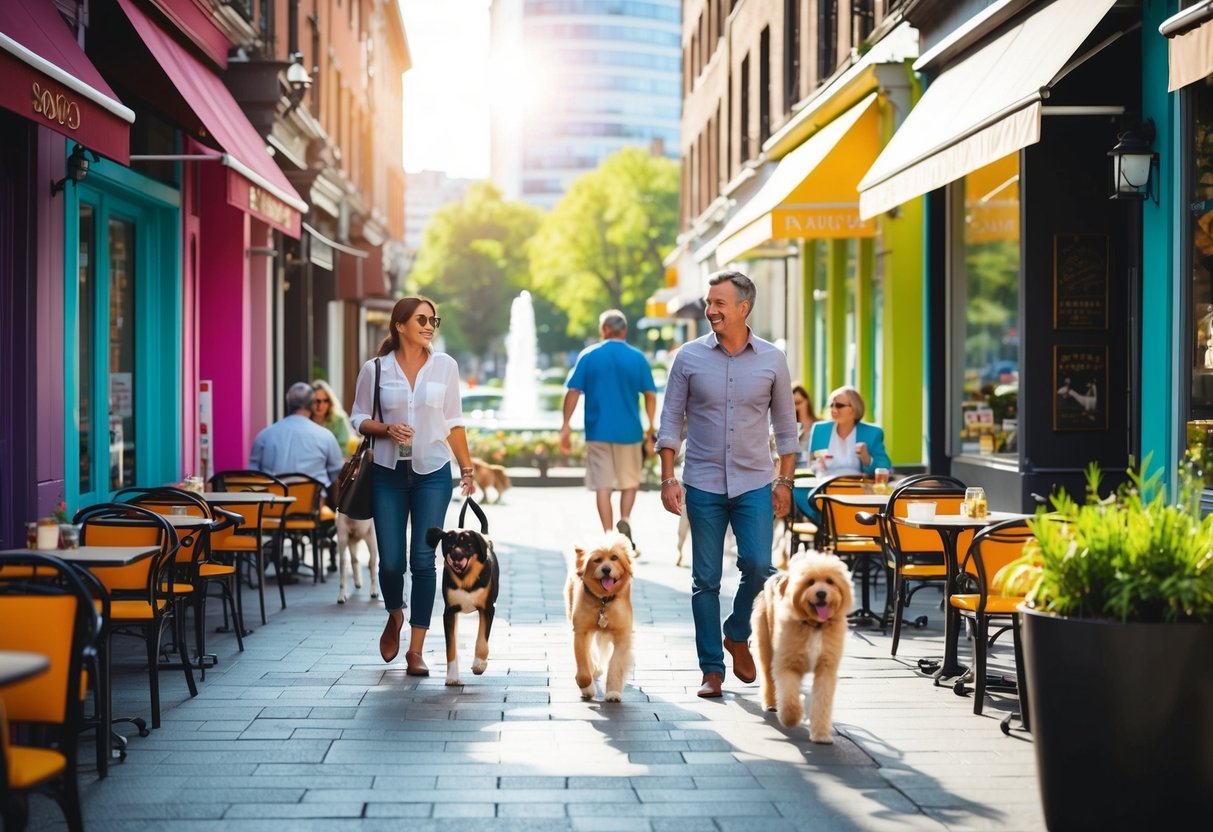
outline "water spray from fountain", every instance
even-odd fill
[[[506,364],[500,417],[512,423],[534,425],[539,421],[540,411],[536,376],[537,360],[537,343],[533,301],[529,291],[524,290],[511,303],[509,330],[506,339]]]

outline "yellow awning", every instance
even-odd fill
[[[1039,8],[941,73],[931,84],[860,183],[860,215],[868,219],[1040,140],[1041,103],[1069,60],[1114,4],[1115,0],[1057,0]]]
[[[1213,1],[1192,6],[1164,22],[1160,27],[1160,32],[1168,37],[1169,91],[1173,92],[1213,74]]]
[[[831,239],[875,236],[875,222],[861,220],[858,213],[857,183],[878,155],[880,134],[876,107],[877,93],[871,93],[858,104],[828,124],[780,161],[773,172],[749,201],[726,225],[719,238],[715,253],[717,263],[723,265],[773,240],[806,239]]]

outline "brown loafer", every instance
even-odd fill
[[[697,692],[697,696],[704,698],[720,698],[722,694],[723,673],[709,672],[704,674],[702,684]]]
[[[724,636],[723,646],[733,657],[733,670],[736,677],[744,683],[753,683],[756,678],[756,667],[747,643],[734,641]]]
[[[424,661],[420,652],[407,651],[405,654],[406,662],[406,674],[410,676],[425,677],[429,676],[429,671],[427,666]]]
[[[383,660],[390,663],[398,655],[400,643],[400,631],[402,627],[404,618],[403,611],[393,611],[389,616],[380,640],[380,650]]]

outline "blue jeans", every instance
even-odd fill
[[[406,562],[406,526],[411,525],[411,545],[407,546],[407,560],[412,578],[409,625],[416,627],[429,628],[436,590],[435,549],[425,542],[428,528],[443,526],[452,491],[452,476],[449,462],[433,473],[421,475],[414,472],[409,462],[402,460],[394,470],[373,464],[373,516],[379,552],[379,578],[386,610],[390,612],[402,609],[404,577]]]
[[[771,485],[766,485],[733,498],[687,486],[685,504],[691,531],[692,553],[692,611],[695,627],[697,652],[702,672],[725,672],[719,597],[723,566],[723,550],[726,527],[731,524],[737,541],[740,578],[732,612],[723,623],[723,634],[732,641],[746,642],[751,634],[750,618],[753,602],[771,571],[771,545],[774,526]]]

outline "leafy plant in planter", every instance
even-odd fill
[[[1213,816],[1213,518],[1199,515],[1199,474],[1190,468],[1183,470],[1177,501],[1169,503],[1159,474],[1147,475],[1148,460],[1112,496],[1100,498],[1101,473],[1096,465],[1088,466],[1086,500],[1079,504],[1062,492],[1051,499],[1053,511],[1040,510],[1029,523],[1037,540],[998,575],[1003,593],[1027,590],[1023,610],[1023,646],[1028,704],[1045,819],[1051,829],[1154,827],[1168,820]]]

